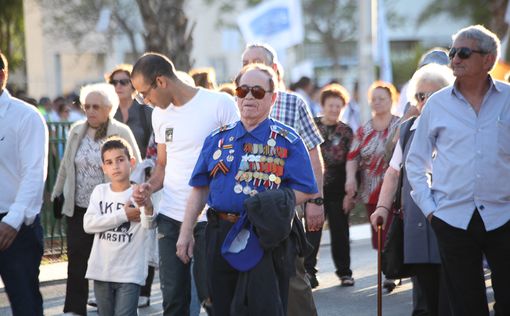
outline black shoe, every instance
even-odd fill
[[[340,277],[341,285],[342,286],[354,286],[355,282],[353,277],[348,275]]]
[[[388,293],[390,293],[395,289],[396,285],[394,281],[395,280],[385,279],[383,283],[383,288],[387,290]]]
[[[316,276],[316,274],[310,273],[306,273],[306,277],[307,277],[310,283],[312,289],[314,289],[319,286],[319,284],[318,280]]]

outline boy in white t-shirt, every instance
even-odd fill
[[[131,201],[133,189],[129,179],[131,171],[135,163],[130,145],[124,140],[118,137],[111,137],[102,145],[101,152],[104,173],[110,178],[112,182],[97,185],[92,193],[89,205],[84,217],[83,225],[85,232],[95,234],[92,250],[88,262],[86,278],[94,281],[94,290],[99,314],[103,316],[118,315],[137,315],[137,309],[140,287],[144,285],[147,274],[148,252],[148,229],[152,228],[152,221],[154,217],[152,204],[149,198],[145,206],[135,207]]]

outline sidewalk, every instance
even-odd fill
[[[50,283],[66,280],[67,276],[67,262],[60,262],[56,263],[46,264],[40,266],[40,270],[39,279],[41,286]],[[350,237],[352,241],[360,240],[370,238],[370,229],[369,224],[362,224],[360,225],[354,225],[350,227]],[[321,242],[321,246],[330,245],[330,235],[328,231],[324,231]],[[4,285],[0,278],[0,292],[4,292]]]

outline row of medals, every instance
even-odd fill
[[[278,188],[282,182],[281,177],[283,174],[283,167],[285,163],[283,156],[286,156],[286,149],[285,151],[285,155],[276,150],[276,143],[274,139],[270,138],[267,142],[268,146],[264,146],[263,144],[245,144],[244,149],[245,155],[243,155],[240,164],[239,169],[235,177],[237,182],[234,187],[234,191],[237,195],[241,193],[252,196],[257,194],[258,192],[256,188],[262,185],[268,189]],[[268,173],[262,171],[263,164],[267,164],[266,166]],[[241,184],[244,180],[245,185]],[[252,182],[253,187],[249,185]],[[274,156],[281,156],[279,157],[272,157]]]

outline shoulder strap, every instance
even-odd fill
[[[408,142],[411,135],[410,130],[416,119],[416,117],[413,117],[403,123],[400,127],[400,144],[402,149],[402,153],[405,153],[405,148]],[[402,167],[400,171],[399,179],[395,196],[394,209],[398,211],[402,209],[402,189],[404,172],[403,167],[404,169],[404,160],[402,160]]]
[[[140,117],[142,126],[144,133],[144,140],[145,144],[143,145],[147,146],[148,142],[148,138],[150,137],[149,130],[148,122],[147,121],[147,117],[145,113],[144,105],[140,105],[139,112]]]

